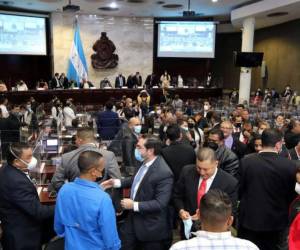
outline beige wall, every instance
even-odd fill
[[[153,44],[153,20],[144,18],[98,17],[86,15],[79,16],[80,34],[88,66],[89,79],[98,87],[100,81],[105,77],[109,78],[114,85],[115,76],[121,71],[126,77],[130,74],[139,71],[143,77],[143,82],[147,75],[152,72]],[[67,72],[68,62],[73,36],[73,29],[74,15],[70,14],[52,13],[52,24],[51,22],[54,72]],[[119,64],[115,69],[101,70],[97,71],[92,68],[90,56],[95,52],[92,49],[93,44],[100,36],[102,32],[107,32],[108,37],[113,41],[116,47],[116,52],[119,56]]]
[[[255,31],[255,51],[264,52],[264,57],[268,70],[268,80],[265,87],[274,87],[281,92],[286,84],[290,84],[292,88],[299,91],[300,89],[300,28],[299,30],[300,20],[290,22],[260,30]],[[252,90],[262,85],[262,80],[260,77],[260,69],[256,69],[253,73]]]

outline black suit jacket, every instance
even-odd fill
[[[293,162],[280,156],[276,153],[270,152],[262,152],[258,154],[251,154],[244,157],[241,162],[240,171],[240,187],[239,189],[240,203],[239,222],[241,226],[250,230],[257,231],[278,231],[284,229],[288,224],[288,212],[289,206],[296,194],[294,190],[295,186],[296,167]]]
[[[51,89],[55,89],[58,88],[58,86],[59,84],[59,89],[60,88],[64,87],[62,86],[60,81],[54,77],[54,78],[51,79],[50,83],[50,87]],[[57,85],[57,81],[58,81],[58,85]]]
[[[138,188],[134,201],[139,202],[139,212],[132,212],[130,217],[126,219],[132,219],[135,233],[138,240],[143,241],[158,241],[171,238],[172,232],[172,227],[168,207],[171,197],[173,186],[173,176],[172,172],[162,157],[158,156],[154,162],[149,168]],[[129,187],[133,184],[134,177],[123,179],[121,185],[123,187]]]
[[[143,82],[142,83],[142,78],[139,74],[139,76],[134,75],[136,76],[133,76],[132,80],[133,82],[133,84],[135,87],[142,86]]]
[[[237,156],[240,159],[244,157],[244,156],[247,152],[247,145],[239,141],[239,138],[235,136],[233,136],[233,143],[231,148],[232,152],[234,152]]]
[[[122,154],[123,162],[124,166],[128,167],[137,167],[138,165],[138,163],[136,159],[135,158],[135,153],[134,153],[137,142],[137,137],[128,126],[124,126],[122,133],[122,144],[121,142]]]
[[[121,88],[120,83],[119,76],[117,76],[115,80],[115,88]],[[124,76],[120,76],[122,77],[123,85],[123,87],[126,86],[126,80]]]
[[[45,220],[49,219],[53,219],[54,213],[54,207],[46,206],[41,205],[36,188],[23,172],[13,166],[5,165],[0,170],[0,220],[2,221],[3,235],[2,243],[5,250],[40,250],[42,243],[42,225]]]
[[[174,142],[169,145],[162,150],[162,155],[169,166],[173,172],[174,176],[174,181],[176,182],[177,181],[182,170],[184,166],[188,165],[193,164],[196,162],[196,155],[194,150],[193,147],[185,143],[179,142]]]
[[[188,211],[191,216],[195,214],[198,207],[197,204],[197,196],[200,176],[196,169],[196,165],[186,165],[182,171],[178,181],[175,185],[174,189],[173,198],[173,202],[178,213],[182,209]],[[235,214],[238,194],[238,181],[233,177],[229,174],[219,168],[213,181],[209,189],[218,189],[228,194],[233,204],[233,214]]]

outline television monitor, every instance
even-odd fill
[[[58,152],[59,144],[58,139],[54,139],[53,138],[49,139],[46,139],[44,145],[44,151],[50,153],[56,153]]]
[[[158,21],[157,48],[157,57],[185,58],[215,58],[215,47],[216,25],[214,22],[199,21],[168,20],[164,21],[160,20],[162,21]]]
[[[46,21],[46,17],[29,16],[25,16],[13,14],[14,13],[9,14],[0,12],[0,54],[25,55],[47,55]]]
[[[234,52],[234,60],[235,66],[240,67],[257,67],[262,65],[262,64],[264,53],[260,52]]]

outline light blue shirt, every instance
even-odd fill
[[[65,237],[65,250],[119,250],[121,246],[116,227],[116,218],[114,209],[109,195],[102,190],[97,183],[78,178],[73,182],[65,184],[59,191],[56,204],[54,224],[54,228],[57,234],[62,237]]]

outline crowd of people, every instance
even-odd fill
[[[72,99],[62,101],[55,97],[49,105],[49,111],[32,98],[24,105],[9,104],[5,98],[0,99],[0,123],[2,152],[6,157],[6,164],[0,168],[0,218],[3,231],[2,242],[4,250],[30,249],[37,250],[54,235],[53,228],[59,240],[64,239],[65,249],[160,250],[199,249],[259,249],[264,250],[299,249],[299,218],[295,206],[290,207],[300,191],[299,169],[300,151],[300,110],[293,98],[293,92],[288,85],[283,94],[273,95],[272,90],[265,92],[268,97],[271,92],[269,101],[262,95],[255,95],[252,104],[234,104],[232,97],[222,99],[192,100],[182,100],[179,95],[173,96],[165,91],[160,104],[153,104],[148,90],[142,90],[135,100],[124,96],[120,100],[110,99],[100,111],[91,112],[89,121],[82,127],[78,118],[78,108]],[[36,169],[36,161],[29,143],[21,143],[17,133],[23,127],[27,127],[34,138],[39,130],[39,126],[46,118],[51,120],[51,129],[76,129],[73,147],[62,155],[48,188],[52,192],[57,192],[56,206],[41,205],[34,184],[29,181],[28,170]]]

